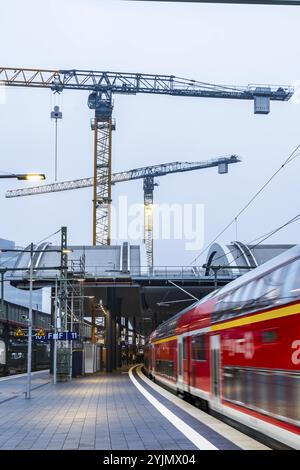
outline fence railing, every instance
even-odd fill
[[[144,278],[171,279],[190,279],[215,278],[211,275],[205,276],[206,270],[200,267],[186,266],[155,266],[150,268],[147,266],[131,266],[129,270],[124,271],[114,266],[98,266],[85,266],[85,276],[87,277],[91,276],[96,277],[125,277],[123,278],[130,276],[136,278]],[[229,278],[236,277],[229,273],[220,273],[219,278]]]

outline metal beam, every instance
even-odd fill
[[[288,86],[269,85],[265,86],[259,85],[237,86],[212,84],[168,75],[149,74],[82,70],[59,70],[0,67],[0,83],[6,86],[17,86],[43,88],[48,88],[55,92],[60,92],[66,89],[94,91],[103,93],[126,94],[148,93],[178,96],[252,100],[257,96],[265,96],[271,100],[286,101],[293,95],[293,88]]]
[[[241,158],[236,155],[231,155],[203,161],[193,162],[172,162],[156,165],[144,167],[112,174],[111,179],[111,184],[114,184],[127,181],[141,179],[149,176],[158,177],[164,176],[173,173],[177,173],[209,168],[212,167],[218,167],[223,164],[231,164],[241,162]],[[90,187],[94,186],[94,177],[58,182],[50,184],[18,189],[8,190],[5,195],[6,198],[20,197],[34,195],[65,191]]]
[[[111,146],[112,122],[111,118],[106,122],[97,117],[96,116],[94,123],[94,173],[93,184],[94,188],[93,207],[93,245],[110,245],[110,223],[111,200]]]

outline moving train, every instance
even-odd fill
[[[210,409],[232,422],[236,422],[267,437],[275,443],[282,443],[290,448],[300,449],[300,245],[292,248],[205,297],[161,324],[152,334],[145,350],[145,369],[149,376],[180,394],[194,397],[203,409]]]

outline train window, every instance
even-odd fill
[[[213,321],[218,321],[220,319],[222,310],[223,310],[223,303],[224,295],[218,299],[218,300],[215,306],[215,308],[213,314]]]
[[[275,270],[269,273],[261,278],[257,281],[257,287],[255,293],[255,308],[262,308],[270,306],[268,305],[278,304],[282,303],[286,301],[284,291],[284,286],[286,277],[289,270],[289,267],[286,265]]]
[[[299,403],[300,381],[300,373],[278,372],[274,370],[250,369],[239,367],[226,366],[224,369],[224,386],[223,390],[225,399],[239,405],[243,405],[258,412],[280,419],[287,418],[289,422],[299,426],[300,422],[300,408]]]
[[[253,292],[255,288],[255,281],[252,281],[247,284],[239,288],[231,294],[230,298],[230,302],[228,302],[229,310],[228,314],[228,318],[234,317],[245,313],[253,308]]]
[[[255,281],[252,281],[247,284],[235,290],[225,294],[221,297],[216,305],[216,308],[213,315],[213,321],[218,321],[223,320],[244,314],[245,310],[249,310],[249,308],[253,308],[253,293],[255,286]]]
[[[174,375],[174,363],[173,361],[161,360],[157,360],[156,363],[156,368],[155,366],[156,371],[160,373],[169,377],[173,377]]]
[[[281,266],[273,271],[238,288],[235,291],[229,292],[220,297],[216,305],[212,320],[215,322],[228,319],[237,316],[242,315],[255,310],[266,308],[271,305],[286,303],[289,298],[300,298],[300,260],[298,259],[290,265]]]
[[[202,334],[201,335],[197,335],[193,337],[192,342],[192,351],[193,359],[199,361],[206,361],[206,353],[205,340],[205,336],[206,335]]]
[[[220,320],[221,320],[225,319],[228,315],[229,313],[229,316],[234,306],[233,303],[233,295],[230,291],[228,294],[226,294],[223,300],[222,305],[222,313],[220,316]]]
[[[286,276],[286,280],[284,288],[284,295],[287,301],[295,299],[300,297],[300,259],[297,259],[289,265],[289,268]]]
[[[273,343],[277,342],[279,338],[278,331],[277,329],[266,329],[261,332],[261,339],[262,343]]]

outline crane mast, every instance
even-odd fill
[[[112,118],[113,105],[112,98],[114,94],[120,94],[135,95],[139,93],[188,97],[214,98],[248,100],[254,101],[254,114],[268,114],[270,110],[270,101],[288,101],[293,93],[293,89],[287,86],[259,85],[237,86],[218,85],[167,75],[84,70],[42,69],[0,67],[0,85],[50,89],[55,93],[60,93],[64,90],[81,90],[90,92],[88,99],[88,105],[95,113],[95,117],[92,123],[92,129],[94,133],[94,173],[93,182],[94,186],[93,199],[93,244],[110,244],[111,169],[112,132],[115,127]]]

